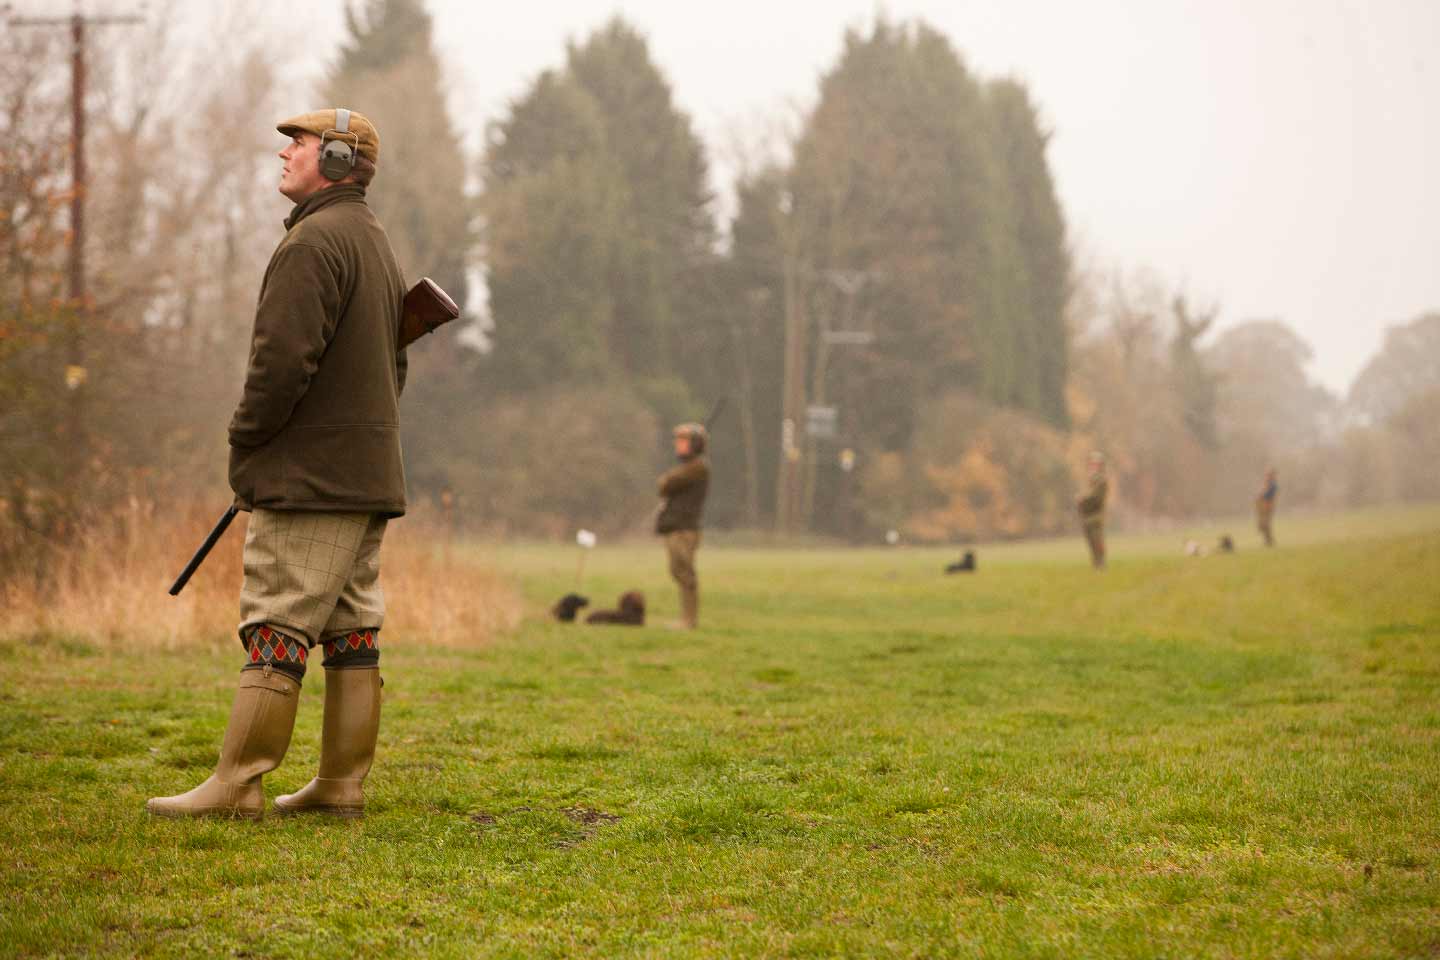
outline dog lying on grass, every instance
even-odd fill
[[[612,610],[597,610],[587,616],[586,624],[612,624],[640,626],[644,624],[645,614],[645,599],[643,593],[633,590],[620,595],[618,609]]]
[[[575,593],[567,593],[553,606],[551,612],[555,619],[561,622],[574,622],[580,609],[590,604],[588,598]]]
[[[947,574],[953,574],[963,572],[975,572],[977,568],[975,553],[971,550],[967,550],[960,561],[947,565],[944,572]]]

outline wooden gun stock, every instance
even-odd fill
[[[435,283],[428,278],[423,278],[408,291],[404,298],[397,350],[403,350],[415,341],[459,316],[460,310],[453,300]]]

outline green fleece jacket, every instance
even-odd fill
[[[301,511],[377,512],[394,517],[405,512],[405,483],[399,433],[398,401],[405,374],[405,360],[396,348],[405,283],[385,232],[367,205],[363,187],[349,183],[320,190],[297,205],[286,222],[287,233],[272,256],[261,287],[243,393],[229,427],[231,485],[240,507]]]

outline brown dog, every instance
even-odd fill
[[[619,610],[596,610],[586,617],[586,624],[614,624],[639,626],[644,624],[645,612],[645,598],[640,591],[628,591],[619,597]]]

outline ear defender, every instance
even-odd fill
[[[349,132],[350,110],[337,107],[336,114],[335,127],[322,135],[319,159],[319,164],[322,175],[332,182],[344,179],[354,167],[356,152],[358,148],[358,135]],[[352,138],[354,142],[347,141],[345,137]]]

